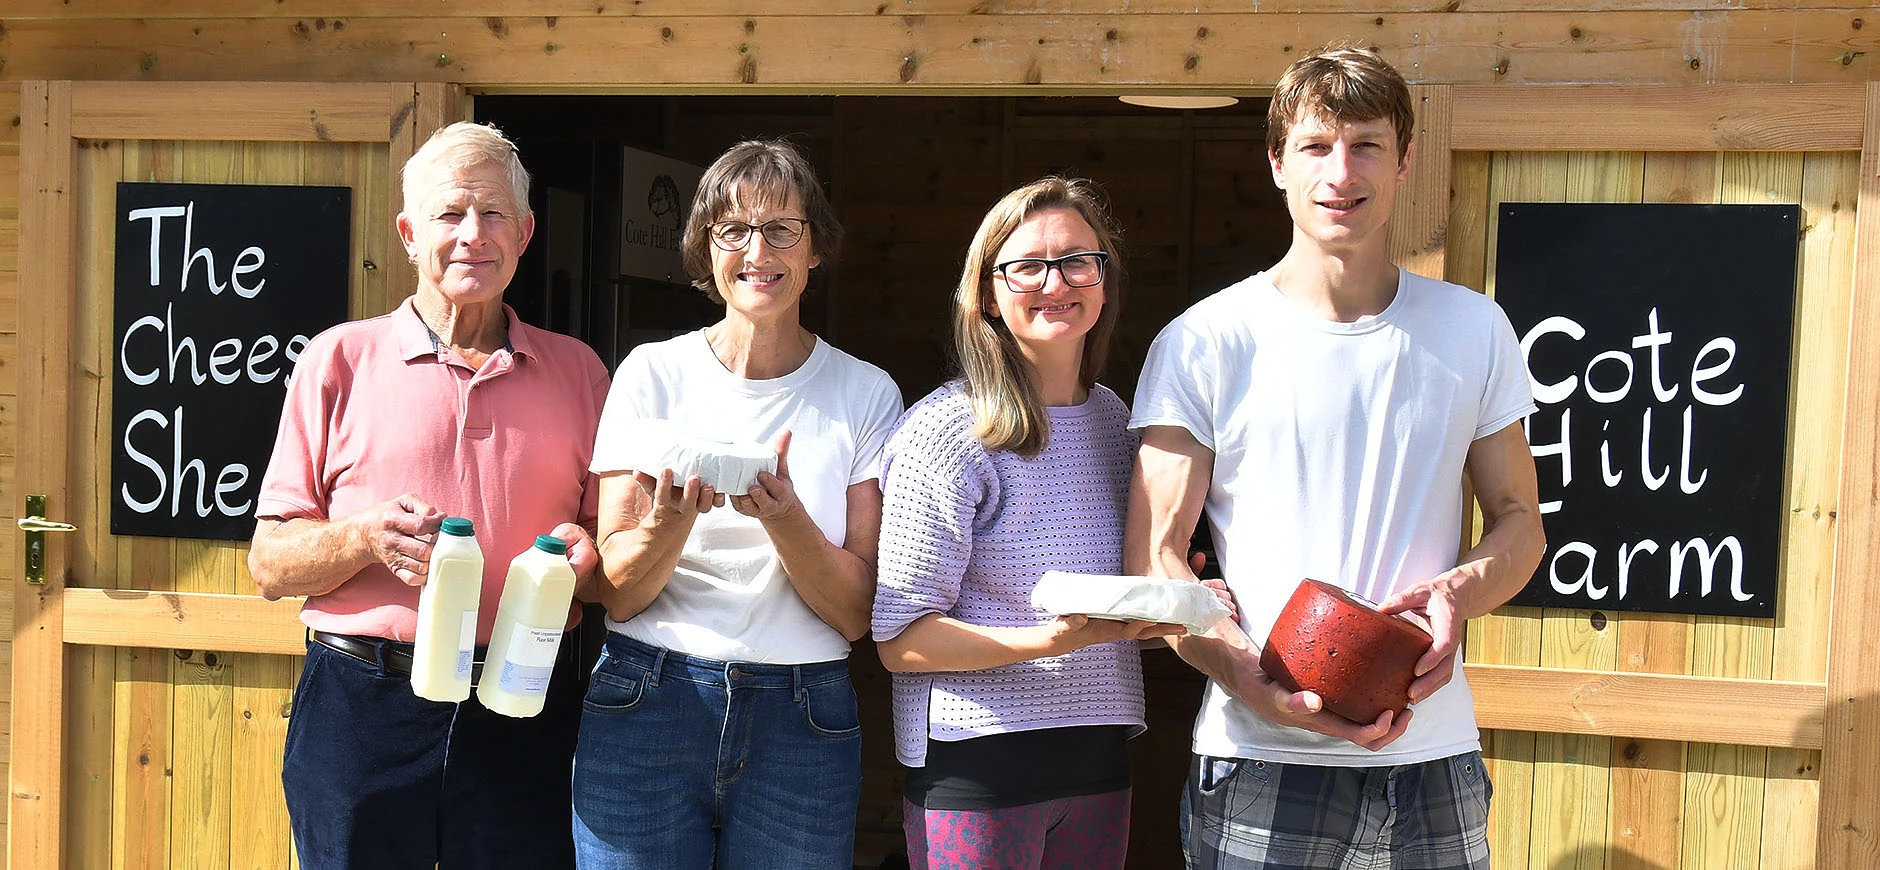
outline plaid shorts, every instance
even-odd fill
[[[1193,755],[1182,803],[1182,833],[1188,870],[1259,868],[1326,868],[1336,870],[1485,870],[1489,867],[1487,817],[1492,788],[1479,751],[1418,764],[1389,767],[1328,767]]]

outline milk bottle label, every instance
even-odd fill
[[[455,673],[457,679],[469,679],[472,674],[477,623],[477,613],[472,611],[462,614]]]
[[[553,669],[563,632],[559,627],[546,629],[518,625],[511,639],[499,683],[501,690],[521,695],[538,696],[545,694]]]

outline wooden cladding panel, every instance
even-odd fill
[[[1775,680],[1826,680],[1833,585],[1833,544],[1840,498],[1839,457],[1842,447],[1847,346],[1854,262],[1856,203],[1859,197],[1859,153],[1807,154],[1802,170],[1803,252],[1797,307],[1796,343],[1811,350],[1794,360],[1789,455],[1793,459],[1787,485],[1788,513],[1784,526],[1785,548],[1789,555],[1784,576],[1786,597],[1779,601],[1772,676]],[[1766,825],[1761,853],[1764,867],[1816,853],[1815,831],[1819,822],[1821,763],[1820,751],[1772,749],[1768,754],[1764,785]]]
[[[19,363],[17,336],[20,322],[17,252],[20,204],[20,88],[0,85],[0,377],[17,370]],[[16,389],[0,391],[0,495],[0,522],[13,523],[24,504],[19,491],[12,483],[16,479],[19,432],[19,399]],[[0,651],[7,657],[7,666],[0,670],[0,704],[11,698],[12,613],[14,596],[0,593]],[[17,537],[9,532],[0,536],[5,545],[0,548],[0,583],[9,589],[19,569]],[[7,832],[4,820],[0,820],[0,861],[5,857]],[[6,778],[8,756],[0,757],[0,779]],[[10,722],[0,718],[0,737],[7,735]]]
[[[802,16],[1060,15],[1081,14],[1182,15],[1237,12],[1266,17],[1318,12],[1360,13],[1377,15],[1431,12],[1447,5],[1429,0],[1284,0],[1262,3],[1250,9],[1244,0],[946,0],[898,0],[887,8],[878,0],[807,0],[791,5]],[[433,11],[432,0],[330,0],[280,0],[264,5],[241,0],[184,0],[161,4],[146,0],[89,0],[77,8],[70,0],[16,0],[9,8],[12,17],[66,19],[125,18],[281,18],[329,21],[335,18],[410,17]],[[551,17],[572,19],[637,17],[748,16],[754,4],[737,0],[643,0],[611,4],[600,0],[455,0],[449,6],[454,15],[484,17]],[[1638,0],[1627,7],[1662,11],[1725,12],[1747,9],[1855,10],[1869,7],[1867,0],[1806,0],[1796,3],[1755,0]],[[1468,0],[1466,13],[1549,12],[1586,11],[1591,4],[1569,0]]]
[[[1606,86],[1554,85],[1519,88],[1466,85],[1455,87],[1452,147],[1458,150],[1526,151],[1657,151],[1860,150],[1864,87],[1857,82],[1801,86],[1764,84],[1716,84],[1701,88],[1641,85]]]
[[[390,141],[393,126],[388,123],[393,88],[380,84],[278,83],[265,88],[235,82],[156,83],[155,82],[75,82],[74,136],[88,139],[381,142]],[[202,106],[214,106],[214,111],[201,111]]]
[[[1471,687],[1477,692],[1477,720],[1484,728],[1510,727],[1577,735],[1620,734],[1644,738],[1807,748],[1819,746],[1823,740],[1821,684],[1703,678],[1678,675],[1470,664],[1467,671]],[[1713,704],[1719,709],[1757,709],[1756,717],[1723,717],[1705,723],[1686,718],[1697,707]]]
[[[1688,677],[1684,675],[1528,668],[1470,663],[1466,670],[1478,696],[1478,717],[1484,727],[1550,728],[1564,733],[1632,735],[1805,748],[1822,744],[1821,684]],[[297,619],[298,600],[267,601],[256,596],[238,594],[69,589],[64,628],[71,643],[135,647],[168,647],[182,650],[198,660],[204,651],[296,656],[304,651],[303,631]],[[1729,714],[1742,709],[1758,709],[1754,720]],[[161,549],[156,539],[133,539],[136,545]]]
[[[1645,739],[1613,738],[1607,856],[1617,866],[1675,866],[1679,865],[1685,810],[1683,799],[1687,744],[1677,739]],[[1677,614],[1633,614],[1617,624],[1617,667],[1623,671],[1660,674],[1681,674],[1690,672],[1692,616]],[[1715,199],[1719,158],[1714,152],[1693,153],[1652,153],[1644,156],[1640,193],[1642,202],[1706,203]]]
[[[1880,345],[1869,326],[1880,321],[1880,144],[1880,87],[1868,86],[1866,130],[1858,176],[1859,196],[1850,319],[1845,407],[1866,411],[1846,418],[1841,451],[1837,543],[1834,555],[1833,614],[1828,656],[1827,742],[1823,754],[1823,767],[1836,773],[1822,780],[1818,856],[1823,867],[1856,867],[1880,865],[1880,806],[1874,801],[1870,786],[1880,768],[1880,712],[1880,661],[1873,653],[1873,638],[1880,633],[1880,604],[1871,582],[1880,572],[1880,430],[1873,409],[1880,408]]]
[[[301,598],[272,601],[245,594],[130,590],[71,589],[67,597],[66,628],[69,643],[300,656],[305,651],[304,630],[298,620]],[[150,555],[156,555],[168,543],[153,539],[137,539]]]
[[[115,185],[121,176],[124,148],[86,141],[75,148],[74,190],[78,204],[74,306],[76,313],[71,335],[73,363],[79,371],[105,375],[75,378],[72,386],[74,406],[108,408],[114,359],[112,336],[113,250],[108,240],[114,232]],[[107,866],[110,846],[109,825],[113,785],[112,683],[115,676],[115,655],[109,650],[78,648],[67,652],[65,739],[66,826],[65,849],[67,867]],[[109,427],[69,426],[72,496],[56,518],[74,523],[89,536],[108,526],[110,439]],[[67,550],[75,578],[109,577],[115,573],[116,547],[70,546],[76,538],[62,538],[50,544]]]
[[[1681,10],[1537,12],[1302,13],[1286,15],[1283,27],[1250,26],[1247,14],[955,14],[828,17],[794,15],[511,17],[9,19],[6,76],[56,79],[353,81],[400,80],[467,82],[486,87],[555,85],[692,92],[812,85],[856,90],[1004,86],[1015,91],[1138,86],[1251,90],[1250,82],[1272,82],[1299,51],[1353,35],[1375,46],[1419,83],[1859,83],[1874,77],[1874,36],[1857,13],[1841,10],[1736,10],[1697,14]]]
[[[1449,134],[1451,127],[1450,86],[1412,86],[1410,95],[1416,111],[1411,139],[1414,150],[1407,179],[1398,193],[1391,216],[1389,250],[1391,260],[1412,273],[1429,276],[1442,276],[1451,186],[1450,176],[1452,165]]]
[[[1535,641],[1509,643],[1537,629],[1543,665],[1721,677],[1796,688],[1787,740],[1739,740],[1655,733],[1635,728],[1601,745],[1570,734],[1534,734],[1531,754],[1522,737],[1502,730],[1484,735],[1499,785],[1494,829],[1497,851],[1526,854],[1530,866],[1807,866],[1815,851],[1804,841],[1815,829],[1814,794],[1822,782],[1815,742],[1823,713],[1814,688],[1823,677],[1828,610],[1824,561],[1832,557],[1840,410],[1844,383],[1842,343],[1823,334],[1845,329],[1855,233],[1847,206],[1859,182],[1853,155],[1845,153],[1493,154],[1486,187],[1465,155],[1456,161],[1458,201],[1452,208],[1452,275],[1473,271],[1472,200],[1487,201],[1491,226],[1494,206],[1506,200],[1802,203],[1807,213],[1796,307],[1798,347],[1791,379],[1788,498],[1783,565],[1783,618],[1779,621],[1545,610],[1508,608],[1470,628],[1470,661],[1528,663]],[[1492,285],[1494,228],[1490,226],[1482,277]],[[1532,798],[1524,803],[1508,786],[1532,783]],[[1485,689],[1478,698],[1489,709],[1502,702]],[[1604,821],[1589,819],[1588,807],[1607,807]],[[1538,696],[1525,712],[1544,708]]]
[[[177,633],[183,609],[158,596],[161,650],[120,650],[84,644],[100,634],[121,638],[125,624],[118,614],[65,641],[64,727],[53,726],[64,742],[63,826],[33,822],[26,866],[51,866],[54,843],[63,843],[67,866],[291,866],[293,859],[280,791],[280,751],[298,662],[288,656],[194,653],[183,643],[213,645],[252,627],[209,619],[211,635]],[[71,315],[38,334],[40,344],[64,343],[71,361],[70,402],[85,409],[110,406],[113,205],[118,180],[229,183],[321,183],[354,185],[355,222],[376,229],[355,238],[355,252],[364,254],[354,281],[370,286],[389,237],[388,134],[399,116],[415,141],[419,116],[445,116],[451,87],[431,84],[428,97],[403,85],[404,114],[393,111],[402,91],[390,85],[340,87],[355,101],[378,107],[377,143],[87,140],[63,130],[64,147],[38,147],[35,153],[74,155],[72,170],[34,175],[41,187],[76,202],[71,238],[47,249],[72,251],[69,257],[39,257],[31,261],[40,269],[65,264],[75,291],[50,295]],[[78,578],[85,585],[227,594],[254,591],[244,544],[109,537],[109,428],[92,421],[63,430],[70,441],[52,454],[72,458],[60,475],[76,485],[54,514],[76,521],[89,544],[54,548],[71,562],[58,576]],[[299,653],[293,606],[248,598],[276,615]],[[22,742],[35,764],[58,758],[39,729]],[[0,336],[0,368],[11,372],[18,357],[10,334]],[[85,597],[115,595],[105,589],[72,589],[82,627]],[[46,671],[34,670],[30,682],[34,694],[47,691]],[[154,136],[164,131],[132,119],[124,125]],[[62,622],[44,635],[59,644],[64,612],[51,610]],[[0,486],[13,493],[10,466],[0,470]],[[172,98],[199,91],[177,87]],[[21,799],[46,799],[28,790]]]
[[[68,574],[64,547],[48,547],[46,563],[48,584],[34,588],[14,579],[14,659],[10,737],[9,858],[12,866],[61,867],[63,785],[60,780],[63,745],[64,656],[58,594]],[[33,421],[20,431],[20,454],[34,460],[21,466],[16,485],[9,493],[46,493],[50,510],[62,510],[68,503],[66,431],[72,368],[68,324],[72,311],[73,262],[63,257],[27,260],[19,278],[24,286],[47,288],[42,301],[21,312],[22,331],[16,355],[23,420]],[[69,188],[73,159],[69,129],[70,86],[59,83],[28,83],[21,92],[21,229],[21,242],[35,250],[70,250],[74,226],[73,194]]]

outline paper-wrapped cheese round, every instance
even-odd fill
[[[1230,615],[1230,611],[1209,588],[1192,581],[1140,576],[1098,575],[1047,569],[1034,587],[1031,600],[1040,609],[1059,615],[1083,615],[1122,620],[1141,620],[1184,625],[1193,633],[1205,633],[1219,620]]]
[[[761,471],[777,472],[777,455],[770,446],[748,441],[719,441],[688,432],[668,420],[644,419],[635,422],[626,432],[624,441],[617,450],[618,461],[625,467],[656,476],[663,469],[674,470],[675,485],[682,485],[688,475],[697,474],[703,484],[726,494],[743,495],[755,485]]]
[[[1404,618],[1384,613],[1349,592],[1331,584],[1309,579],[1302,581],[1277,619],[1261,654],[1260,665],[1269,676],[1292,692],[1310,690],[1320,695],[1326,709],[1355,722],[1372,723],[1385,709],[1401,711],[1408,706],[1408,693],[1416,663],[1434,642],[1427,632]]]

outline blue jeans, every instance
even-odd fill
[[[456,705],[415,697],[407,675],[386,669],[382,652],[388,641],[380,643],[380,662],[372,665],[311,642],[296,692],[285,745],[283,784],[295,844],[303,870],[416,870],[472,868],[556,868],[573,866],[573,849],[567,822],[568,778],[578,720],[581,672],[575,655],[564,655],[557,663],[542,714],[520,720],[493,713],[472,698]]]
[[[845,661],[782,665],[724,662],[680,654],[609,633],[584,702],[573,779],[574,833],[578,866],[587,870],[758,870],[845,870],[851,866],[860,788],[860,727],[857,702]]]

